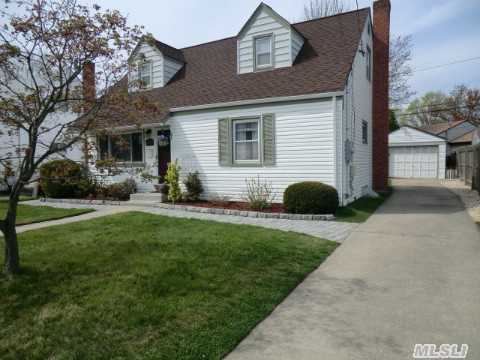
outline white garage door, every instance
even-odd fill
[[[408,147],[389,147],[389,169],[391,177],[406,178],[437,178],[438,174],[438,146],[412,146]]]

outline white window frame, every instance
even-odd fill
[[[260,117],[249,117],[247,118],[242,118],[232,119],[232,127],[233,161],[234,164],[261,164],[261,150]],[[251,143],[257,142],[257,159],[241,160],[237,160],[236,147],[237,142],[236,135],[236,125],[244,123],[257,123],[257,141],[251,140],[240,140],[239,143],[253,142]]]
[[[153,66],[151,61],[145,60],[147,61],[142,61],[138,63],[137,68],[138,78],[140,85],[141,88],[143,88],[147,89],[152,87],[153,83]],[[148,85],[143,84],[142,76],[142,72],[141,70],[142,66],[148,66],[148,70],[149,74],[150,82]]]
[[[257,70],[268,69],[273,67],[274,57],[274,45],[273,34],[265,34],[267,35],[262,35],[254,37],[253,42],[254,51],[254,55],[255,69]],[[269,39],[270,41],[270,62],[267,64],[258,65],[258,55],[265,54],[267,53],[258,53],[257,50],[257,41],[258,41],[264,39]]]
[[[362,143],[364,144],[368,144],[368,132],[369,134],[368,127],[368,122],[364,120],[362,120]]]

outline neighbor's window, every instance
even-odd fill
[[[99,156],[102,161],[108,158],[113,158],[118,161],[125,162],[143,162],[143,140],[142,133],[129,133],[131,134],[111,135],[98,137],[98,146]]]
[[[362,140],[363,144],[368,144],[368,123],[366,121],[362,121]]]
[[[372,74],[371,63],[371,51],[370,47],[367,46],[366,57],[366,63],[367,61],[366,68],[366,76],[369,81],[371,81]]]
[[[264,68],[269,67],[273,65],[272,58],[272,36],[271,35],[267,36],[260,37],[255,39],[255,64],[256,68]]]
[[[259,124],[258,119],[242,119],[233,121],[233,130],[234,158],[235,162],[255,162],[259,161]]]
[[[146,61],[148,62],[143,62],[139,64],[138,69],[138,73],[139,79],[141,86],[145,88],[149,88],[151,86],[152,78],[151,80],[152,70],[152,66],[151,62]]]

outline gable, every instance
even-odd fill
[[[446,142],[443,138],[433,135],[429,134],[425,132],[408,126],[405,126],[389,134],[389,145],[393,146],[398,145],[410,144],[421,143],[442,143]]]
[[[303,45],[304,39],[288,22],[269,7],[262,3],[242,28],[237,37],[237,70],[239,74],[249,73],[258,70],[255,66],[255,39],[264,36],[271,36],[272,40],[272,64],[271,69],[286,67],[291,66]]]
[[[367,8],[324,18],[292,24],[292,27],[305,41],[293,65],[269,71],[262,71],[239,75],[237,71],[237,52],[238,40],[236,36],[179,49],[184,57],[183,66],[170,81],[163,86],[148,90],[149,95],[154,99],[159,110],[155,116],[136,120],[135,124],[142,123],[157,123],[166,121],[172,108],[190,107],[194,106],[273,98],[329,93],[344,90],[348,75],[352,68],[353,59],[357,53],[361,35],[360,23],[363,27],[369,16],[370,10]],[[117,120],[119,126],[132,125],[133,121],[120,116]],[[124,87],[127,82],[123,80],[117,87]]]

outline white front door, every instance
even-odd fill
[[[389,169],[390,177],[405,178],[438,178],[438,146],[406,146],[404,147],[389,147]]]

